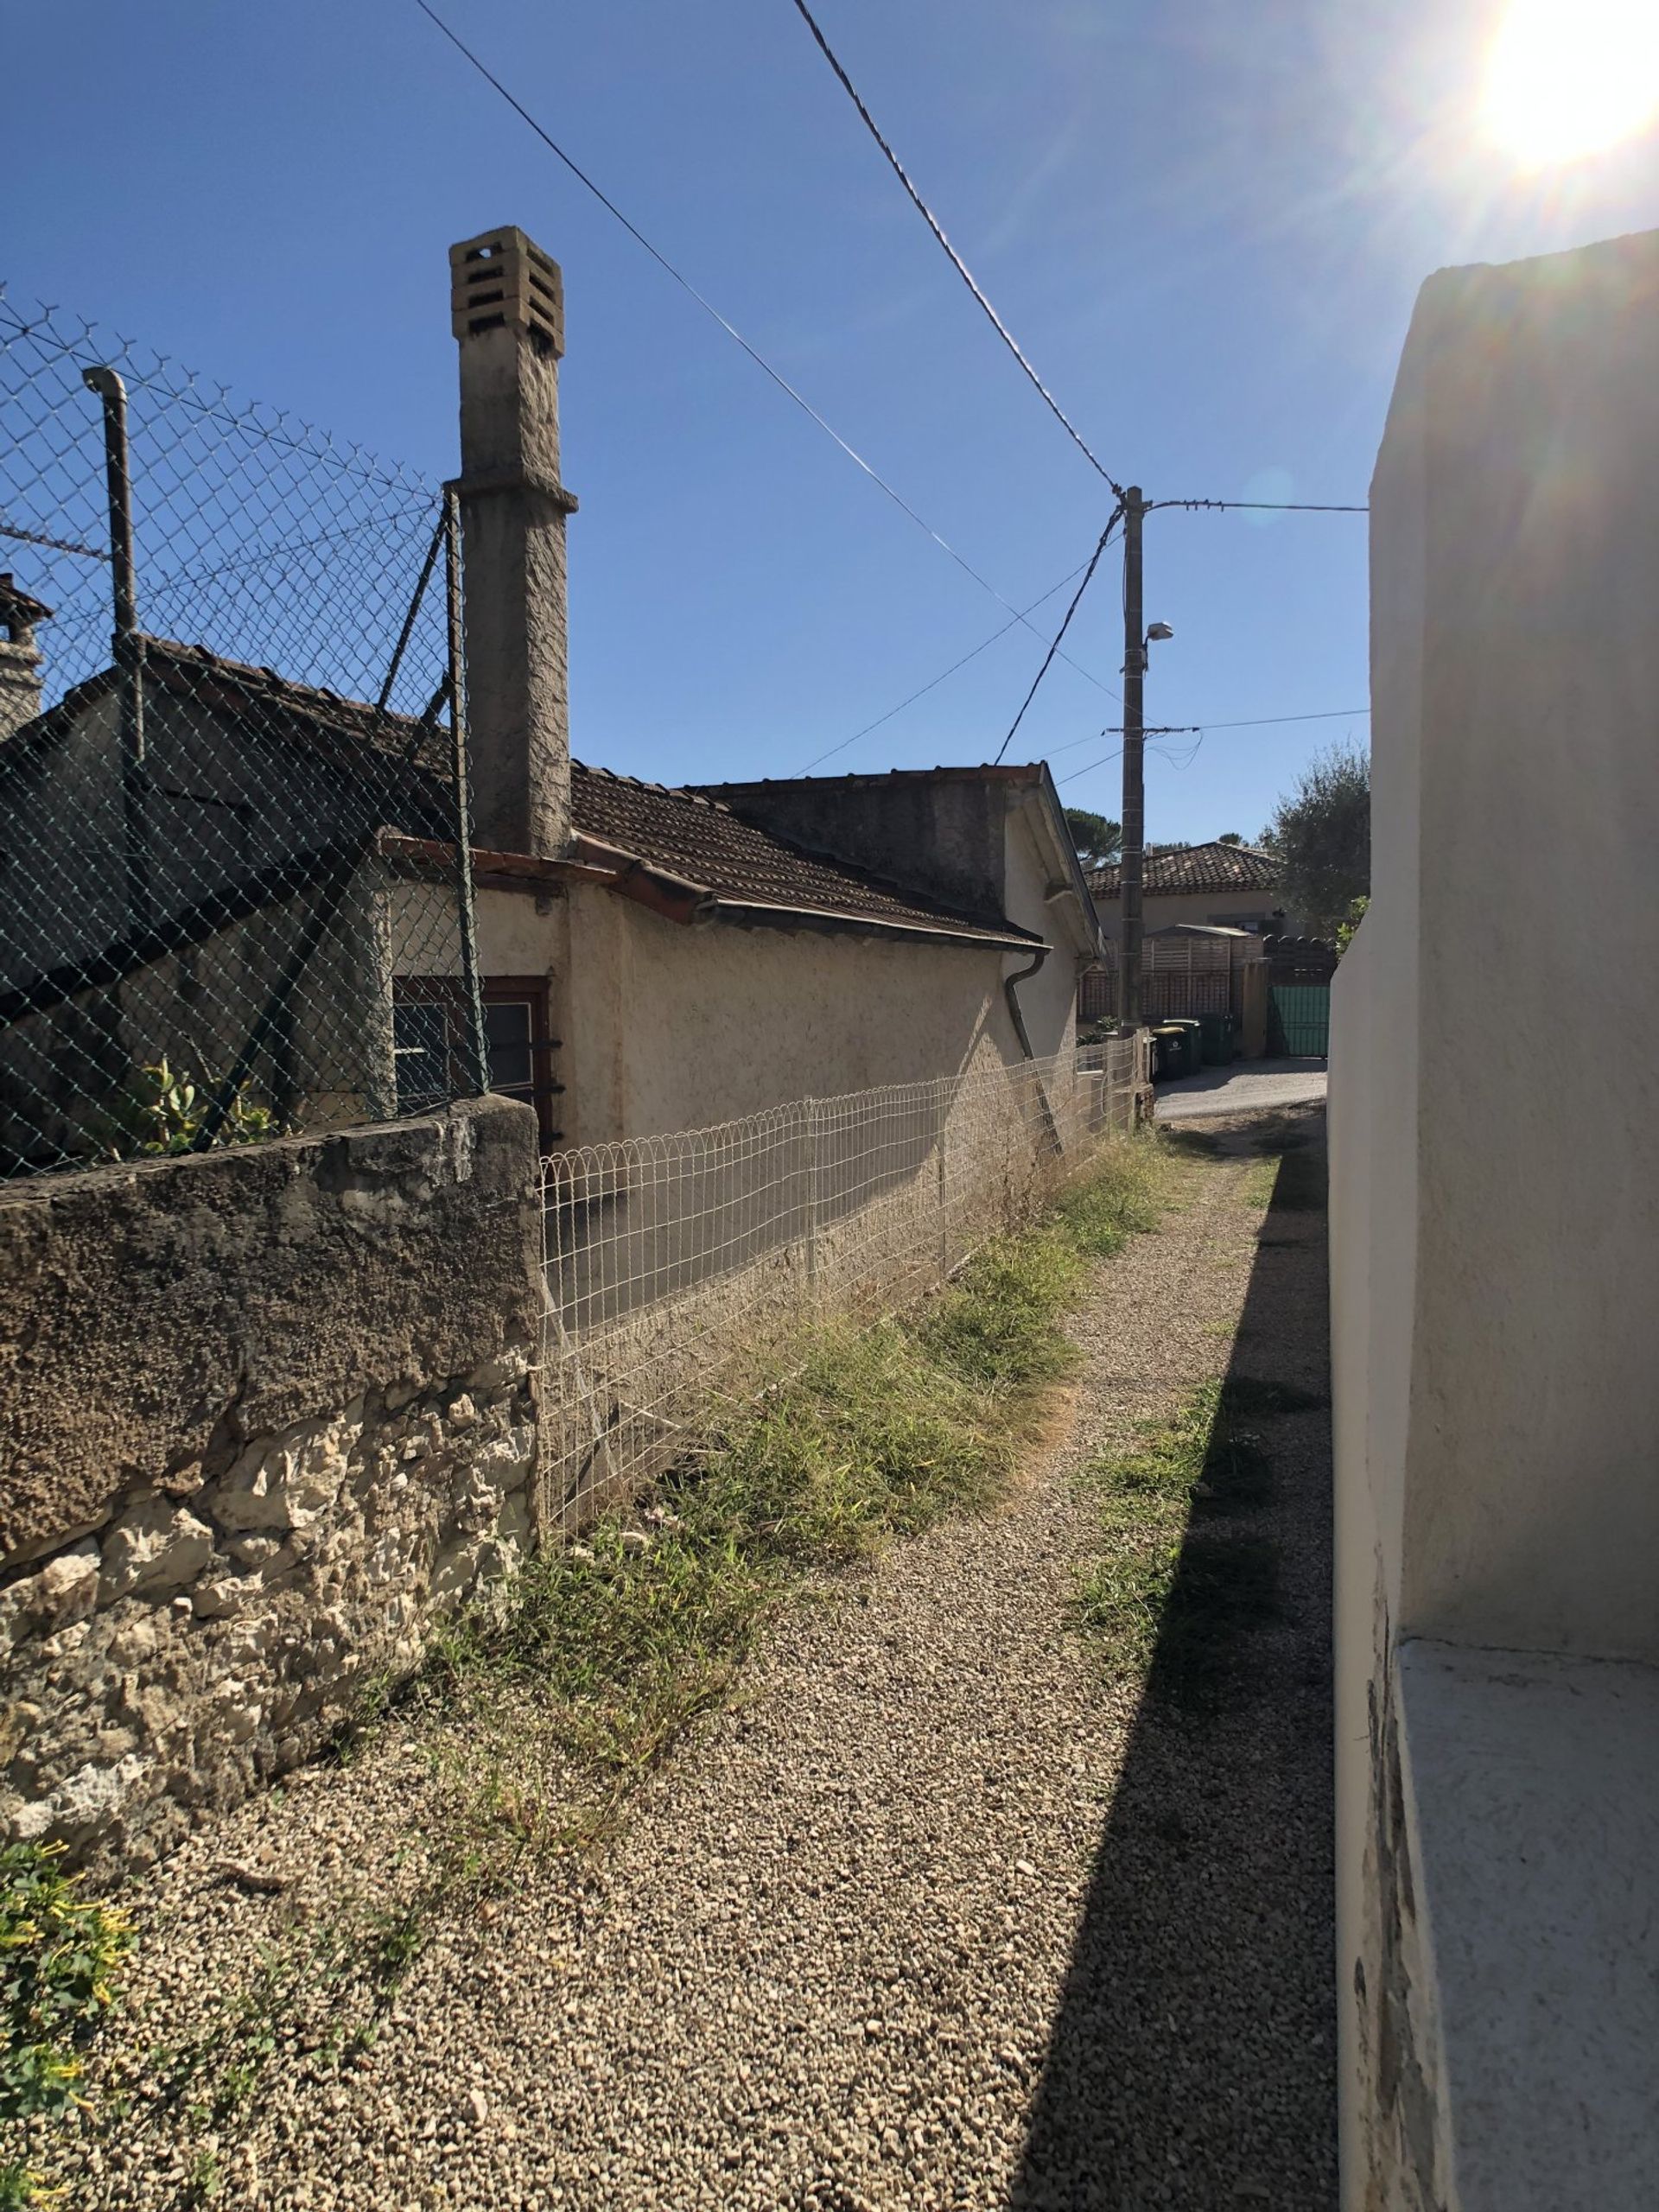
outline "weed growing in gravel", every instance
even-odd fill
[[[1230,1387],[1218,1380],[1198,1387],[1167,1422],[1143,1424],[1140,1448],[1125,1454],[1103,1454],[1086,1472],[1102,1491],[1101,1518],[1109,1548],[1083,1576],[1077,1601],[1080,1618],[1100,1637],[1110,1669],[1118,1675],[1148,1675],[1150,1691],[1189,1707],[1208,1703],[1234,1657],[1239,1636],[1274,1616],[1276,1606],[1276,1555],[1272,1546],[1255,1535],[1214,1525],[1224,1516],[1260,1503],[1271,1490],[1271,1465],[1257,1439],[1238,1425],[1241,1405]],[[1260,1402],[1262,1385],[1243,1395]]]
[[[931,1301],[914,1327],[918,1346],[938,1368],[988,1394],[1022,1390],[1057,1376],[1069,1363],[1070,1350],[1056,1323],[1071,1300],[1087,1263],[1081,1247],[1058,1220],[1023,1236],[996,1240],[983,1249],[959,1279]]]
[[[957,1325],[974,1353],[961,1364],[931,1352],[919,1331],[896,1320],[822,1337],[810,1346],[799,1372],[699,1465],[671,1471],[643,1510],[607,1516],[578,1543],[533,1559],[493,1609],[455,1624],[436,1656],[452,1698],[492,1687],[530,1691],[541,1716],[550,1716],[560,1750],[615,1796],[658,1761],[694,1719],[723,1698],[772,1605],[802,1573],[855,1565],[893,1535],[915,1533],[942,1513],[985,1503],[1005,1478],[1012,1459],[1007,1419],[992,1395],[1011,1366],[1025,1379],[1039,1364],[1028,1341],[1011,1363],[981,1355],[971,1327],[974,1293],[964,1287]],[[525,1818],[525,1785],[498,1769],[486,1779],[496,1812],[532,1840],[557,1840],[545,1808]],[[1019,1306],[1007,1262],[997,1258],[987,1295],[1004,1309]],[[510,1730],[496,1744],[507,1765],[513,1764]]]
[[[1275,1154],[1267,1154],[1253,1160],[1243,1179],[1243,1195],[1246,1205],[1258,1211],[1266,1211],[1272,1205],[1281,1165],[1281,1157]]]
[[[914,1535],[944,1514],[984,1508],[1007,1483],[1035,1394],[1070,1363],[1062,1319],[1090,1264],[1156,1220],[1166,1175],[1161,1147],[1150,1142],[1111,1147],[1098,1172],[1032,1230],[991,1241],[945,1288],[905,1316],[822,1332],[804,1348],[793,1376],[729,1427],[717,1448],[663,1478],[648,1504],[607,1516],[576,1544],[543,1553],[489,1605],[453,1624],[440,1638],[426,1680],[452,1712],[465,1711],[470,1818],[479,1833],[505,1828],[522,1844],[581,1841],[606,1830],[632,1783],[663,1757],[696,1718],[726,1698],[764,1620],[803,1576],[855,1567],[894,1537]],[[546,1787],[550,1749],[598,1783],[598,1802],[573,1808]]]
[[[83,2053],[116,1998],[117,1970],[135,1940],[129,1918],[121,1910],[80,1895],[78,1878],[63,1872],[61,1845],[16,1843],[0,1850],[0,2019],[3,2019],[3,2046],[0,2048],[0,2121],[15,2126],[37,2118],[60,2120],[89,2107],[82,2085]],[[48,2202],[55,2194],[25,2161],[0,2162],[0,2207]]]

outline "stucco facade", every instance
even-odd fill
[[[927,945],[806,929],[744,929],[715,921],[686,928],[593,886],[577,884],[551,899],[486,890],[478,901],[482,972],[545,977],[554,1033],[562,1039],[560,1119],[568,1145],[709,1126],[796,1099],[956,1074],[992,1058],[1011,1063],[1022,1058],[1002,982],[1027,963],[991,948]],[[1018,987],[1028,1027],[1039,1052],[1063,1050],[1073,1035],[1074,968],[1065,959],[1040,999],[1043,974]]]
[[[677,1131],[737,1118],[790,1101],[960,1072],[987,1054],[1019,1057],[1000,988],[1004,956],[982,949],[935,949],[805,931],[744,930],[716,923],[687,930],[584,886],[571,893],[570,1033],[583,1042],[571,1058],[568,1134],[578,1142]]]
[[[1373,898],[1334,985],[1331,1088],[1337,1528],[1338,1855],[1344,2205],[1515,2212],[1638,2207],[1659,2197],[1650,2088],[1659,2043],[1659,1948],[1644,1903],[1659,1836],[1659,1484],[1653,1474],[1659,1390],[1650,1339],[1659,1302],[1659,1209],[1653,1160],[1659,1033],[1647,1007],[1659,957],[1659,759],[1651,740],[1659,682],[1659,232],[1522,264],[1442,272],[1420,297],[1372,490]],[[1554,877],[1597,887],[1594,940],[1573,917],[1540,934],[1534,875],[1544,859]]]
[[[870,944],[868,959],[849,963],[847,942],[794,933],[792,951],[720,952],[718,969],[752,978],[767,1009],[766,1031],[751,1030],[738,1062],[753,1071],[744,1083],[733,1072],[720,1082],[753,1093],[790,1071],[801,1084],[739,1108],[956,1072],[991,1052],[1009,1062],[1069,1052],[1075,1041],[1077,976],[1097,957],[1099,930],[1046,766],[1037,764],[699,786],[746,820],[882,878],[906,883],[955,912],[1009,922],[1034,940],[1029,951],[995,953]],[[675,970],[674,956],[657,954],[648,936],[636,941],[649,969]],[[778,1056],[779,1076],[760,1073],[766,1054]],[[1025,1034],[1022,1039],[1009,1004],[1010,981]],[[635,1095],[650,1095],[651,1079],[641,1077]]]

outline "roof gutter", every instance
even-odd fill
[[[474,847],[471,852],[474,881],[486,888],[551,893],[568,884],[587,882],[615,893],[679,925],[690,926],[707,918],[714,909],[714,893],[650,867],[634,856],[588,838],[578,836],[572,858],[542,858]],[[450,842],[383,830],[378,847],[385,856],[438,871],[454,866],[454,850]]]
[[[715,910],[719,918],[741,925],[812,930],[825,934],[861,934],[880,936],[883,940],[995,949],[1005,953],[1036,949],[1038,966],[1052,949],[1029,934],[930,925],[912,919],[899,920],[833,910],[776,906],[760,901],[729,899],[718,894]]]

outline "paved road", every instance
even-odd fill
[[[1326,1095],[1326,1062],[1322,1058],[1269,1058],[1205,1068],[1199,1074],[1160,1084],[1156,1097],[1155,1119],[1166,1122],[1322,1102]]]

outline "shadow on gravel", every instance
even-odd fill
[[[1211,2212],[1260,2205],[1281,2212],[1326,2212],[1336,2203],[1330,1660],[1331,1490],[1322,1113],[1226,1131],[1216,1149],[1278,1155],[1272,1201],[1262,1227],[1211,1457],[1189,1525],[1121,1780],[1111,1797],[1068,1979],[1037,2090],[1010,2212],[1135,2212],[1157,2205]]]

